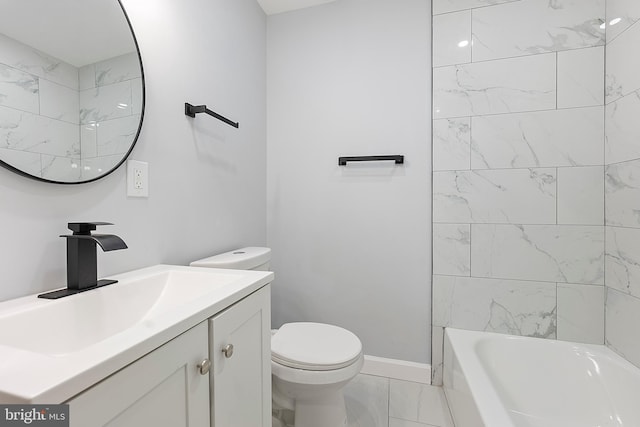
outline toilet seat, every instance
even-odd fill
[[[272,362],[286,367],[310,371],[322,371],[339,370],[355,363],[362,355],[362,344],[355,334],[345,329],[332,325],[308,322],[285,323],[272,337],[271,343],[272,351]]]
[[[328,385],[337,384],[350,381],[354,377],[359,374],[364,363],[364,355],[361,355],[353,364],[340,369],[320,371],[313,371],[288,367],[271,360],[271,370],[275,381],[282,381],[294,384],[303,385]]]

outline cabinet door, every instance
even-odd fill
[[[209,375],[200,375],[197,365],[208,356],[208,334],[207,321],[198,325],[109,377],[67,402],[70,406],[70,427],[108,426],[113,427],[140,427],[144,426],[165,427],[209,427]]]
[[[270,289],[268,285],[210,319],[210,356],[213,363],[211,379],[212,427],[271,427],[271,419],[270,314]],[[233,346],[233,354],[222,351]]]

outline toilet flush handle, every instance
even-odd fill
[[[231,358],[234,352],[234,348],[233,344],[227,344],[222,350],[222,351],[226,358]]]

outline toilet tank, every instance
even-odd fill
[[[189,266],[200,267],[231,269],[269,271],[271,254],[271,249],[263,247],[247,247],[223,253],[199,260],[191,262]]]

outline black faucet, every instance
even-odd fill
[[[73,231],[73,235],[60,235],[67,239],[67,288],[60,290],[38,295],[39,298],[56,299],[118,282],[111,279],[97,280],[97,263],[96,244],[100,245],[104,252],[128,248],[125,243],[119,236],[104,234],[91,234],[91,231],[96,230],[97,226],[114,224],[104,222],[73,222],[68,224],[68,228]]]

